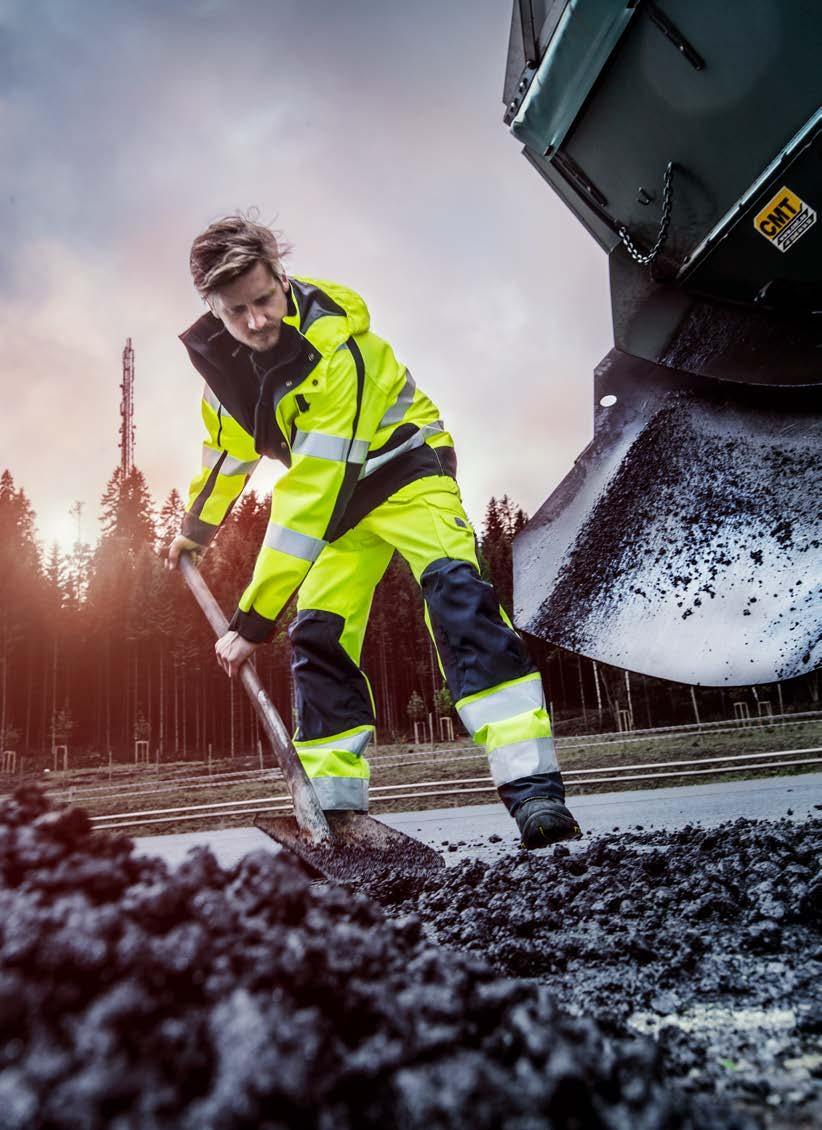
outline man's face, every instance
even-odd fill
[[[282,321],[288,310],[287,292],[289,284],[284,275],[282,281],[275,277],[266,262],[259,262],[242,275],[210,294],[209,303],[213,313],[221,320],[232,337],[257,352],[262,352],[273,347],[279,339]]]

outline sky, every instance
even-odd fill
[[[82,539],[97,541],[100,495],[117,463],[122,349],[128,336],[135,348],[136,459],[158,507],[173,487],[184,493],[201,457],[200,382],[177,336],[204,311],[187,271],[193,237],[216,217],[253,206],[294,245],[289,272],[343,282],[363,295],[371,311],[373,331],[386,338],[439,409],[457,444],[462,492],[469,515],[478,526],[489,497],[506,494],[532,514],[562,479],[592,435],[592,369],[612,346],[606,256],[527,162],[503,121],[502,93],[511,11],[511,0],[348,0],[129,0],[0,0],[0,388],[0,469],[7,467],[34,504],[40,538],[67,546],[76,538],[75,501],[83,502]],[[266,492],[282,468],[259,467],[250,485]]]

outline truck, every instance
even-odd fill
[[[729,686],[776,682],[814,671],[822,658],[821,473],[822,329],[822,5],[812,0],[730,0],[514,0],[504,88],[504,120],[530,164],[601,246],[608,258],[614,347],[593,372],[593,440],[514,542],[514,618],[521,629],[560,648],[625,669],[694,685]]]

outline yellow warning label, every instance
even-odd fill
[[[787,187],[783,187],[754,218],[754,226],[768,241],[782,252],[786,251],[815,224],[817,217],[816,212]]]

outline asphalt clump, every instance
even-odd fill
[[[813,1126],[822,1122],[820,1094],[822,1009],[819,986],[822,982],[822,819],[756,822],[740,819],[712,829],[690,826],[678,831],[638,831],[608,834],[574,845],[559,845],[543,852],[511,854],[491,863],[469,859],[449,868],[441,878],[425,884],[397,911],[418,913],[431,940],[484,958],[503,974],[540,981],[570,1013],[594,1017],[605,1031],[621,1036],[641,1030],[656,1037],[668,1075],[695,1093],[724,1096],[741,1105],[766,1112],[768,1125]]]
[[[616,1038],[593,1019],[566,1015],[540,985],[501,978],[486,961],[431,945],[414,913],[391,918],[370,898],[334,884],[316,885],[293,855],[257,852],[225,871],[205,849],[194,852],[174,871],[157,859],[136,856],[127,838],[93,832],[84,812],[52,809],[40,790],[24,789],[0,807],[0,1127],[4,1130],[84,1129],[273,1130],[296,1126],[321,1130],[394,1126],[432,1130],[463,1127],[526,1130],[587,1127],[620,1130],[748,1130],[756,1121],[669,1089],[653,1040]]]
[[[533,634],[582,654],[606,653],[618,664],[621,646],[613,635],[620,614],[642,619],[664,605],[670,617],[702,619],[708,631],[713,601],[723,604],[723,624],[739,617],[736,630],[723,638],[730,671],[752,663],[754,649],[773,657],[775,675],[785,679],[813,666],[811,641],[816,630],[815,591],[806,578],[816,573],[820,476],[818,450],[798,418],[794,428],[784,424],[778,435],[771,408],[747,402],[743,412],[720,388],[713,393],[671,392],[660,398],[603,489],[596,495],[552,586],[527,629]],[[604,459],[617,432],[595,438]],[[797,623],[808,622],[807,641],[795,638]]]

